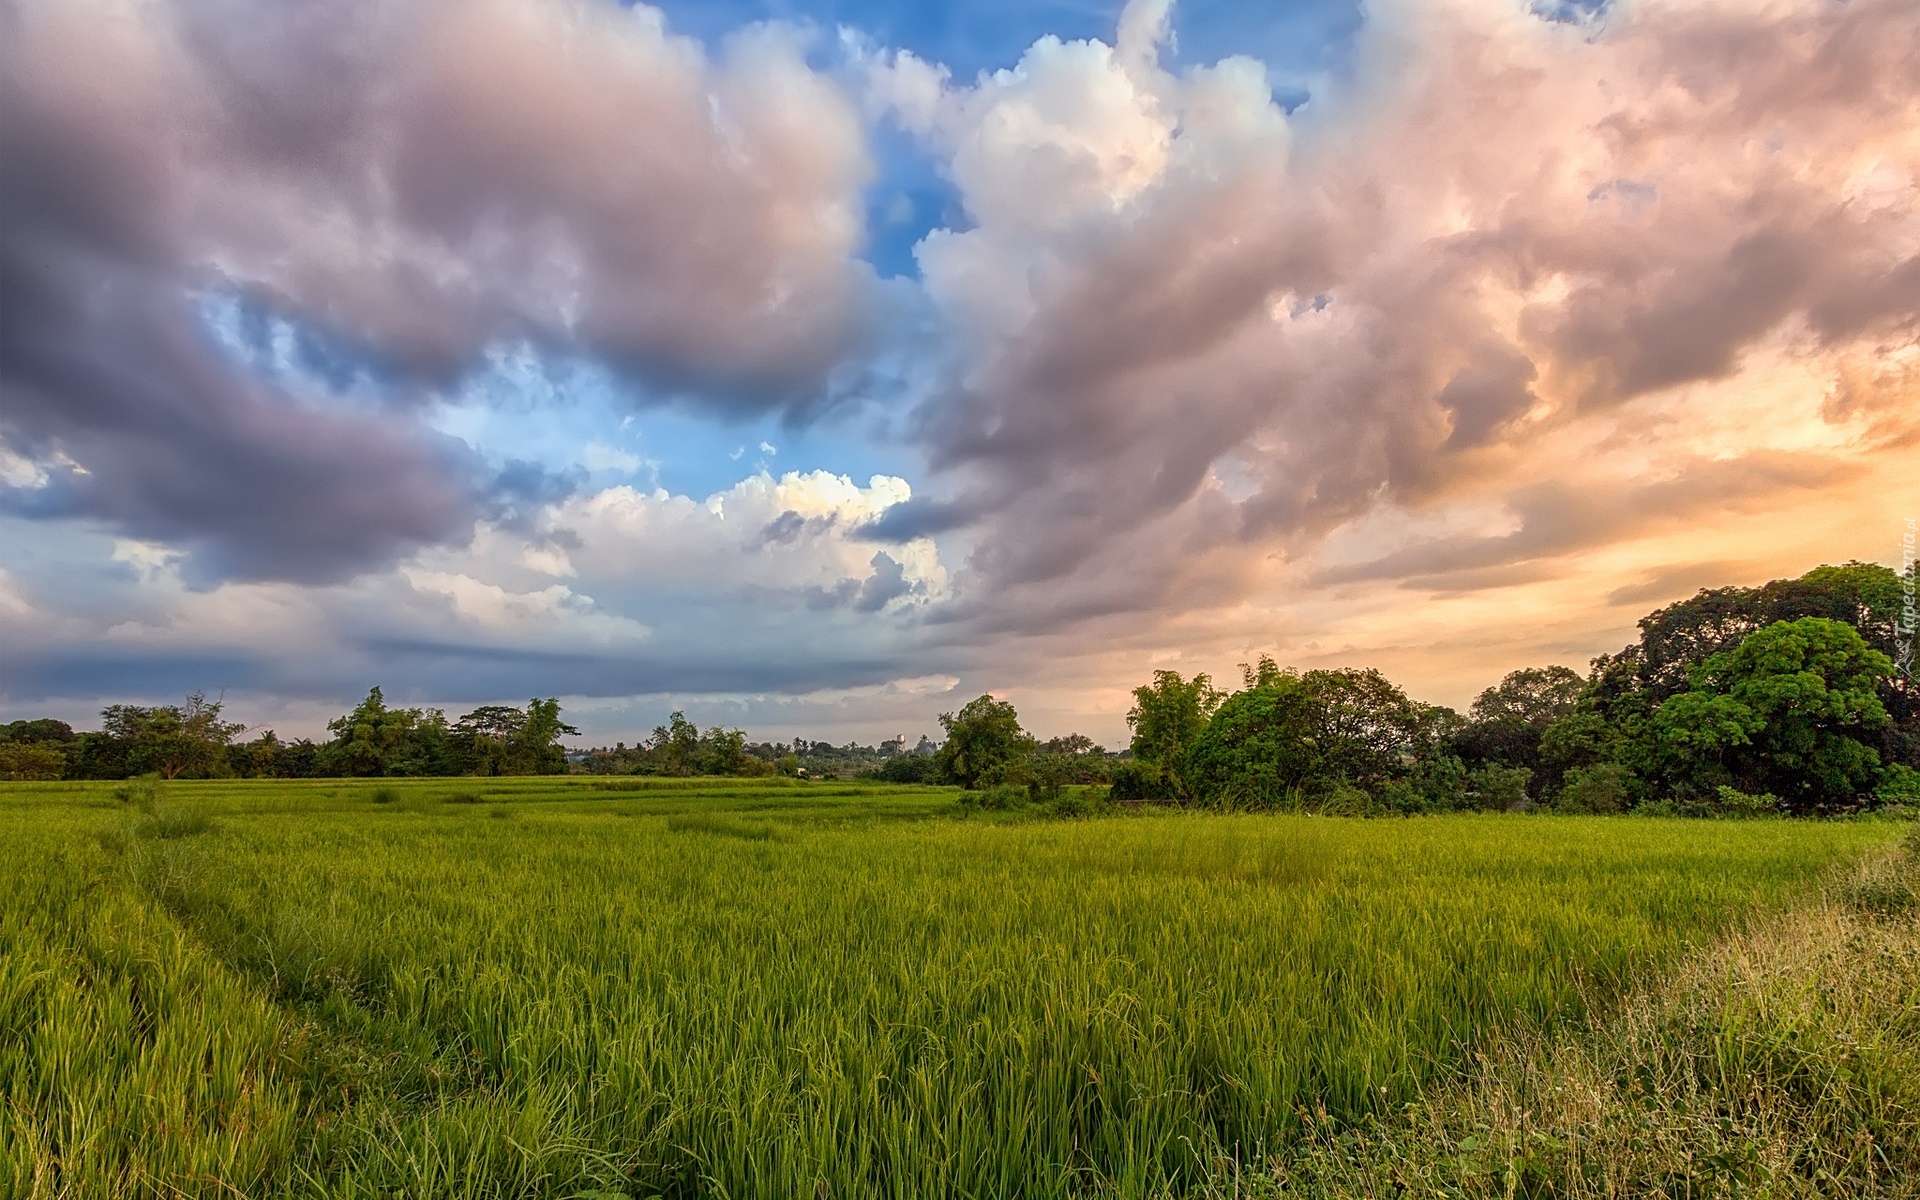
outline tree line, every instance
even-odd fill
[[[1756,587],[1708,589],[1642,618],[1637,643],[1595,659],[1585,677],[1562,665],[1517,670],[1480,694],[1465,714],[1415,701],[1375,670],[1282,670],[1268,657],[1243,668],[1242,688],[1225,694],[1204,674],[1189,679],[1164,670],[1135,692],[1130,760],[1115,771],[1114,797],[1228,808],[1414,812],[1547,806],[1574,812],[1664,811],[1703,815],[1782,811],[1811,816],[1920,800],[1920,715],[1912,679],[1894,665],[1911,651],[1914,630],[1907,581],[1886,567],[1855,562]]]
[[[1751,588],[1709,589],[1643,617],[1637,642],[1593,661],[1584,675],[1560,664],[1516,670],[1480,694],[1465,713],[1416,701],[1375,669],[1283,669],[1269,656],[1243,666],[1237,690],[1163,669],[1133,693],[1129,746],[1113,754],[1079,733],[1042,741],[1025,731],[1013,704],[986,694],[939,718],[945,738],[836,746],[822,741],[752,742],[740,728],[700,729],[679,712],[635,745],[593,749],[570,763],[559,739],[576,734],[551,697],[520,708],[487,705],[450,722],[440,709],[389,707],[377,687],[351,712],[329,723],[329,741],[282,741],[270,730],[243,742],[244,727],[223,720],[221,702],[196,694],[177,707],[108,706],[99,732],[78,733],[52,719],[0,725],[0,777],[100,779],[154,773],[170,778],[537,774],[575,770],[594,774],[856,776],[895,782],[957,785],[991,805],[1059,801],[1070,785],[1109,785],[1112,800],[1233,809],[1404,813],[1545,806],[1571,812],[1828,813],[1920,800],[1920,707],[1911,678],[1894,664],[1912,659],[1911,581],[1882,566],[1854,562]]]
[[[103,708],[101,730],[75,733],[65,722],[45,718],[0,726],[0,779],[121,779],[152,774],[165,778],[303,778],[428,775],[518,775],[559,773],[568,769],[561,738],[579,733],[561,720],[557,699],[532,699],[525,708],[485,705],[450,722],[441,709],[390,707],[377,686],[351,711],[328,723],[329,740],[282,740],[271,728],[245,741],[246,726],[223,719],[223,702],[195,692],[183,704],[151,707],[119,704]]]
[[[1561,664],[1516,670],[1476,697],[1466,713],[1414,700],[1376,669],[1283,669],[1268,655],[1242,667],[1238,689],[1217,688],[1211,676],[1162,670],[1133,692],[1130,745],[1121,756],[1106,756],[1088,741],[1040,743],[1023,729],[1013,704],[986,694],[940,719],[948,737],[934,756],[910,768],[913,779],[960,785],[999,805],[1055,799],[1066,782],[1110,781],[1109,799],[1231,810],[1284,810],[1352,814],[1551,808],[1577,813],[1666,812],[1680,815],[1825,814],[1920,802],[1920,712],[1911,678],[1894,664],[1910,660],[1914,628],[1909,581],[1883,566],[1854,562],[1759,586],[1709,589],[1643,617],[1637,643],[1594,660],[1585,676]],[[882,774],[904,778],[910,771],[887,766]]]

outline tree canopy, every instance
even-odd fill
[[[944,713],[938,716],[947,738],[934,757],[943,776],[970,790],[1004,783],[1033,748],[1033,739],[1021,726],[1014,705],[984,694],[964,706],[958,713]]]
[[[1736,647],[1715,654],[1690,672],[1690,690],[1668,698],[1655,713],[1655,765],[1673,786],[1703,793],[1727,785],[1743,792],[1775,795],[1794,811],[1813,811],[1848,801],[1873,787],[1880,767],[1879,755],[1866,739],[1892,720],[1878,696],[1878,685],[1893,673],[1891,659],[1869,646],[1854,628],[1837,620],[1809,617],[1776,623],[1749,634]]]

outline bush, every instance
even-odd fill
[[[1062,789],[1056,798],[1047,805],[1049,815],[1062,818],[1076,818],[1094,815],[1106,806],[1106,789],[1088,786]]]
[[[862,777],[902,784],[933,784],[939,782],[938,767],[933,757],[915,754],[896,754],[886,760],[875,769],[862,773]]]
[[[1126,759],[1115,763],[1108,797],[1114,803],[1134,804],[1147,803],[1176,803],[1181,799],[1173,780],[1157,766],[1136,760]]]
[[[1628,785],[1629,773],[1623,766],[1613,763],[1601,763],[1568,770],[1565,783],[1556,801],[1556,807],[1570,813],[1593,814],[1612,814],[1624,811],[1630,800]]]
[[[1014,811],[1026,809],[1032,804],[1027,787],[1011,784],[1001,784],[988,788],[966,792],[959,798],[963,808],[977,808],[984,811]]]
[[[1475,806],[1486,811],[1512,811],[1524,808],[1528,801],[1527,787],[1533,773],[1529,768],[1494,765],[1488,765],[1473,771],[1469,778],[1469,793]]]
[[[1428,799],[1411,779],[1393,779],[1384,782],[1375,789],[1375,801],[1380,810],[1401,815],[1416,815],[1432,811]]]
[[[1343,780],[1335,782],[1315,809],[1324,815],[1337,816],[1364,816],[1373,815],[1380,811],[1380,807],[1370,793]]]
[[[42,742],[0,741],[0,779],[16,781],[44,781],[61,779],[65,773],[67,764],[66,754],[56,746]]]
[[[114,790],[114,796],[120,803],[129,805],[145,813],[153,813],[157,802],[159,778],[157,775],[145,775],[129,780]]]
[[[1024,774],[1030,797],[1036,803],[1051,805],[1058,801],[1073,778],[1074,770],[1072,759],[1064,755],[1052,753],[1036,753],[1029,756],[1025,766]]]
[[[1731,817],[1748,817],[1776,815],[1783,811],[1780,798],[1769,793],[1753,794],[1742,792],[1730,786],[1723,785],[1718,788],[1714,806],[1717,815]]]
[[[1420,760],[1409,775],[1384,781],[1372,789],[1374,812],[1413,815],[1461,811],[1474,807],[1468,792],[1468,772],[1461,760],[1450,755]]]
[[[1915,805],[1920,803],[1920,772],[1903,764],[1893,764],[1882,770],[1875,797],[1883,804]]]
[[[374,804],[390,804],[396,802],[399,798],[399,792],[393,787],[382,786],[374,789],[369,796],[370,802]]]

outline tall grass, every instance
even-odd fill
[[[1692,954],[1674,971],[1644,982],[1600,1021],[1555,1032],[1505,1030],[1462,1078],[1439,1081],[1417,1102],[1353,1131],[1317,1130],[1264,1168],[1242,1171],[1208,1189],[1210,1196],[1333,1197],[1412,1195],[1492,1200],[1519,1195],[1589,1200],[1627,1196],[1746,1196],[1910,1200],[1920,1189],[1920,829],[1898,850],[1877,855],[1831,881],[1821,897]]]
[[[0,790],[11,837],[0,843],[0,1195],[629,1196],[1142,1196],[1189,1193],[1328,1124],[1354,1125],[1417,1099],[1504,1024],[1550,1029],[1762,905],[1801,894],[1818,871],[1885,836],[1873,827],[1485,817],[1366,823],[1305,817],[1156,817],[1014,825],[932,818],[953,810],[950,792],[858,786],[712,786],[606,793],[549,781],[487,781],[487,805],[415,805],[445,791],[395,782],[404,803],[372,807],[355,784],[181,786],[160,799],[220,816],[200,837],[99,839],[126,815],[105,790]]]

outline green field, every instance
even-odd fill
[[[1805,896],[1823,869],[1895,836],[1883,825],[1484,816],[1389,820],[1157,814],[1069,822],[962,817],[952,791],[849,785],[569,780],[166,784],[148,815],[114,800],[112,785],[4,785],[0,802],[0,1196],[1181,1196],[1314,1125],[1389,1111],[1459,1066],[1496,1027],[1564,1021],[1754,912]]]

